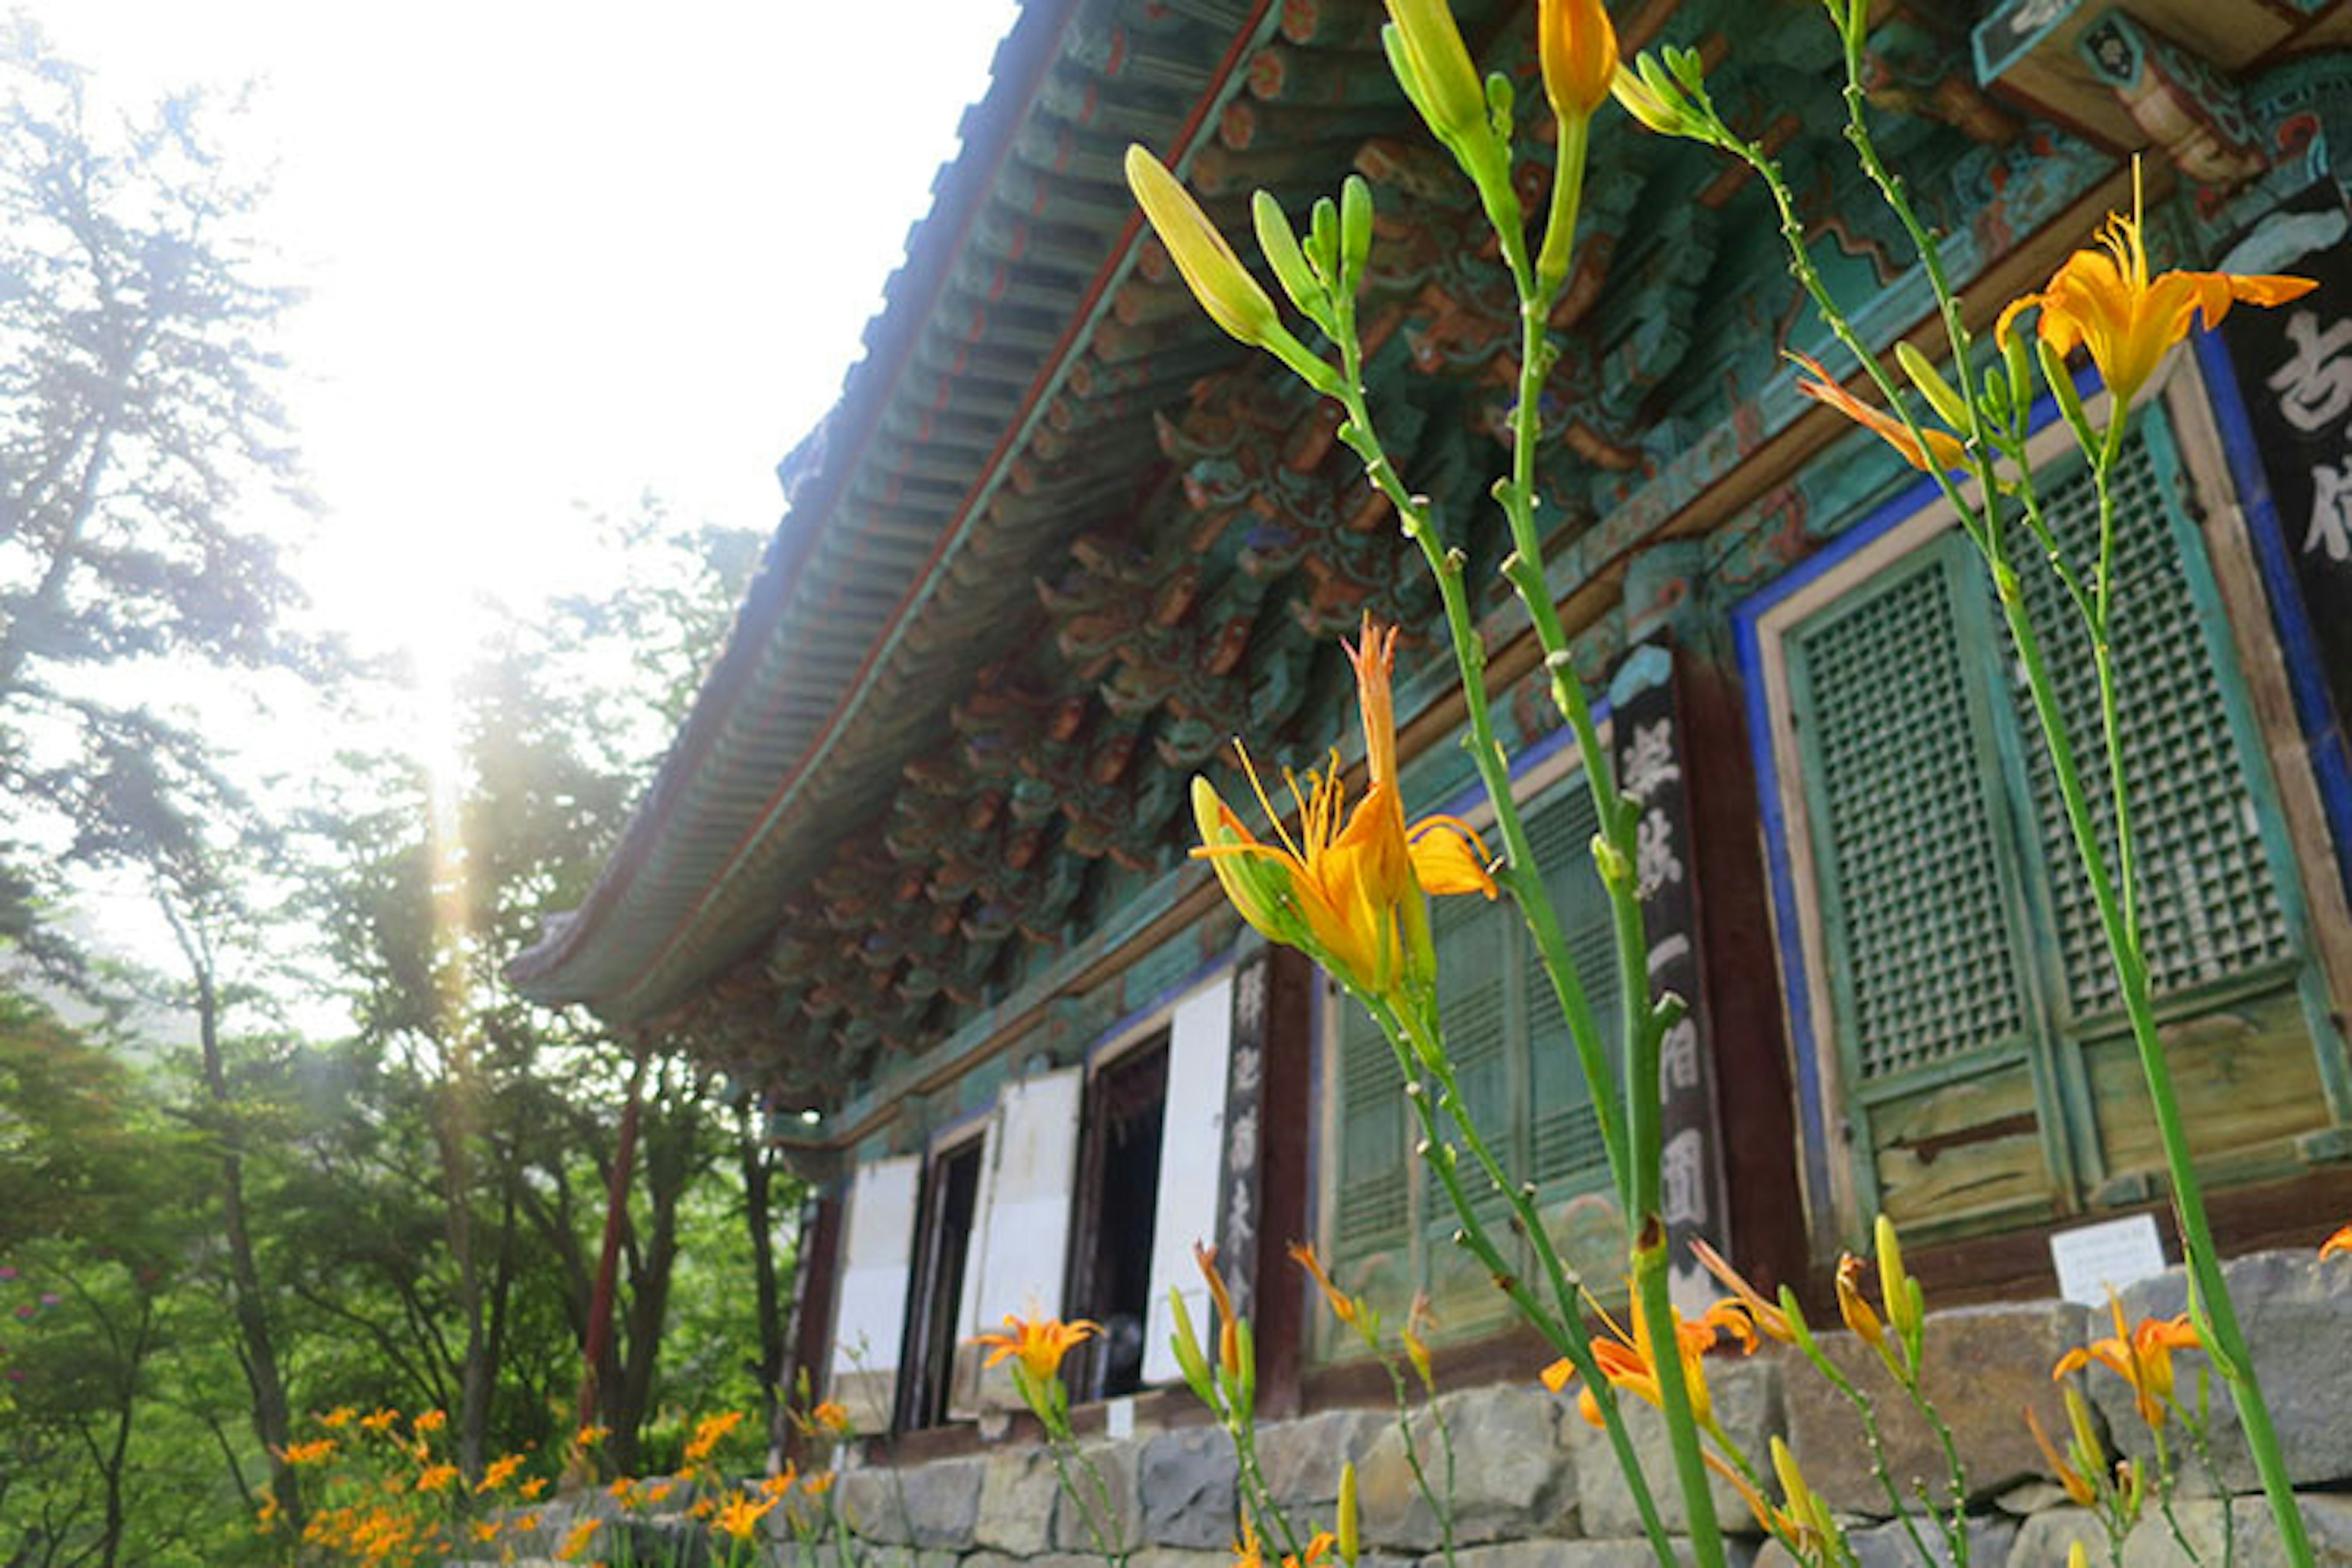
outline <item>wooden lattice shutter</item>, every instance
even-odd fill
[[[2144,943],[2157,993],[2176,992],[2279,963],[2294,954],[2274,870],[2265,852],[2245,761],[2229,725],[2208,622],[2191,592],[2184,557],[2172,524],[2179,481],[2142,433],[2127,442],[2116,476],[2116,553],[2115,658],[2124,750],[2144,895]],[[2077,863],[2058,790],[2021,683],[2015,684],[2017,721],[2026,736],[2036,827],[2050,870],[2066,1005],[2077,1017],[2114,1010],[2119,1000],[2101,922]],[[2038,572],[2028,578],[2027,603],[2060,656],[2050,660],[2062,708],[2084,751],[2079,762],[2102,836],[2113,834],[2111,796],[2099,752],[2098,697],[2093,668],[2053,575]],[[2090,477],[2080,471],[2052,489],[2047,504],[2053,531],[2070,555],[2087,561],[2096,547],[2097,503]]]
[[[1518,1107],[1514,1080],[1522,1033],[1515,987],[1519,957],[1514,939],[1517,914],[1505,901],[1454,895],[1431,901],[1431,923],[1446,1046],[1465,1107],[1475,1125],[1509,1168],[1519,1169]],[[1456,1332],[1496,1317],[1503,1305],[1486,1268],[1451,1239],[1461,1224],[1454,1204],[1433,1181],[1426,1182],[1422,1217],[1425,1233],[1423,1281],[1443,1322]],[[1475,1163],[1466,1147],[1461,1157],[1463,1185],[1489,1236],[1508,1237],[1508,1202]]]
[[[2160,1162],[2134,1047],[2123,1031],[2110,960],[2025,685],[1980,559],[1958,534],[1944,534],[1790,626],[1783,644],[1816,901],[1821,977],[1833,1014],[1834,1099],[1851,1133],[1859,1206],[1939,1230],[2149,1195]],[[2185,481],[2160,409],[2140,413],[2116,473],[2115,668],[2149,958],[2168,1064],[2208,1171],[2251,1176],[2292,1166],[2297,1135],[2329,1124],[2319,1053],[2335,1047],[2275,800],[2200,534],[2184,505]],[[2101,832],[2113,840],[2095,679],[2077,617],[2054,576],[2029,556],[2020,574]],[[2097,550],[2097,497],[2079,458],[2068,458],[2043,479],[2045,514],[2066,555],[2086,567]]]
[[[1525,955],[1519,992],[1525,1012],[1529,1084],[1526,1174],[1548,1201],[1607,1185],[1608,1165],[1585,1077],[1564,1023],[1556,995],[1515,910],[1509,916]],[[1568,951],[1609,1047],[1612,1064],[1622,1065],[1619,980],[1612,910],[1590,852],[1598,820],[1581,776],[1569,779],[1551,799],[1528,812],[1525,819],[1531,847],[1561,925]]]
[[[2051,1129],[2014,851],[2004,825],[1999,756],[1979,679],[1990,633],[1955,539],[1947,537],[1793,626],[1788,637],[1791,715],[1799,747],[1843,1100],[1863,1205],[1908,1222],[1944,1226],[2063,1201],[2043,1137]]]
[[[1401,1076],[1387,1037],[1360,1005],[1335,988],[1328,994],[1338,1016],[1338,1142],[1331,1234],[1331,1257],[1351,1286],[1384,1301],[1409,1298],[1415,1283],[1411,1245],[1409,1139]]]
[[[2200,1160],[2285,1158],[2285,1140],[2328,1121],[2314,1046],[2328,1033],[2290,893],[2293,873],[2277,839],[2278,819],[2199,532],[2183,507],[2184,478],[2161,413],[2149,410],[2126,443],[2115,477],[2116,620],[2112,635],[2121,731],[2140,884],[2143,943],[2167,1036],[2167,1051]],[[2074,1109],[2082,1177],[2092,1197],[2126,1201],[2148,1194],[2161,1163],[2135,1051],[2122,1037],[2118,994],[2105,939],[2022,680],[2011,679],[2011,719],[2024,763],[2017,810],[2042,869],[2033,883],[2042,921],[2055,935],[2038,948],[2070,1071],[2082,1084]],[[2052,574],[2026,574],[2027,592],[2100,832],[2112,842],[2113,825],[2093,668],[2074,616]],[[2078,463],[2047,488],[2047,515],[2062,545],[2075,560],[2091,560],[2097,542],[2096,493]]]

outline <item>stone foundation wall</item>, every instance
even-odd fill
[[[2043,1300],[1933,1314],[1927,1339],[1927,1384],[1969,1467],[1972,1568],[2063,1568],[2070,1542],[2084,1540],[2095,1564],[2106,1562],[2105,1536],[2050,1480],[2021,1414],[2030,1404],[2056,1435],[2066,1424],[2050,1367],[2063,1352],[2109,1330],[2105,1313]],[[1440,1402],[1455,1446],[1455,1568],[1642,1568],[1652,1562],[1631,1497],[1602,1436],[1534,1383],[1461,1390]],[[2238,1260],[2229,1271],[2321,1563],[2352,1568],[2352,1262],[2273,1252]],[[1094,1559],[1081,1519],[1059,1494],[1045,1456],[1025,1448],[842,1476],[842,1499],[868,1562],[915,1568],[1077,1568]],[[1852,1409],[1793,1353],[1771,1346],[1749,1360],[1710,1359],[1707,1378],[1719,1419],[1761,1461],[1769,1436],[1785,1436],[1812,1483],[1847,1520],[1864,1568],[1918,1563],[1874,1475]],[[1447,1568],[1433,1520],[1416,1491],[1392,1412],[1338,1409],[1260,1428],[1261,1462],[1270,1491],[1299,1518],[1330,1521],[1342,1461],[1358,1462],[1363,1541],[1376,1568]],[[1139,1435],[1091,1449],[1136,1543],[1135,1568],[1227,1568],[1234,1526],[1234,1468],[1223,1431],[1194,1426]],[[1895,1479],[1907,1494],[1916,1483],[1947,1496],[1946,1466],[1932,1435],[1862,1347],[1842,1332],[1823,1340],[1878,1403]],[[2218,1459],[2243,1568],[2283,1561],[2223,1390],[2213,1387]],[[2146,1454],[2150,1439],[2119,1379],[2095,1369],[2085,1382],[2114,1452]],[[2215,1564],[2223,1500],[2192,1464],[2180,1484],[2179,1524]],[[1718,1480],[1714,1501],[1727,1528],[1741,1531],[1734,1564],[1759,1568],[1789,1562],[1777,1544],[1761,1542],[1736,1492]],[[2169,1568],[2186,1562],[2152,1505],[2124,1552],[2124,1568]],[[2184,1289],[2178,1270],[2125,1294],[2126,1316],[2181,1311]],[[1632,1416],[1650,1475],[1669,1478],[1662,1426],[1638,1405]],[[1668,1478],[1658,1497],[1670,1529],[1681,1529],[1684,1510]],[[2194,1399],[2200,1354],[2177,1359],[2183,1396]],[[1433,1476],[1443,1462],[1425,1427],[1421,1450]],[[790,1544],[777,1544],[769,1561],[792,1563]]]

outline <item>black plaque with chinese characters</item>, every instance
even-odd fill
[[[2307,231],[2315,240],[2332,235],[2335,240],[2272,265],[2316,281],[2318,289],[2286,306],[2232,310],[2221,331],[2243,396],[2257,454],[2272,492],[2286,554],[2316,642],[2324,673],[2338,715],[2352,715],[2352,243],[2345,240],[2347,211],[2343,189],[2328,179],[2292,199],[2268,222],[2288,233]]]
[[[1674,695],[1671,654],[1654,643],[1629,655],[1612,686],[1612,747],[1620,790],[1641,807],[1636,841],[1635,877],[1650,945],[1649,968],[1654,994],[1675,993],[1689,1008],[1661,1042],[1658,1090],[1662,1099],[1662,1200],[1677,1299],[1687,1303],[1711,1295],[1690,1254],[1689,1242],[1699,1237],[1727,1252],[1727,1215],[1711,1058],[1706,1045],[1696,912],[1689,868],[1691,819],[1681,729]]]
[[[1270,954],[1262,950],[1239,963],[1233,983],[1229,1068],[1218,1186],[1217,1258],[1239,1314],[1251,1315],[1262,1219],[1262,1121],[1271,968]]]

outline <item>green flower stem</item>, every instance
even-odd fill
[[[1383,1030],[1407,1084],[1406,1094],[1422,1129],[1423,1163],[1444,1188],[1461,1226],[1459,1239],[1478,1259],[1521,1313],[1573,1367],[1601,1414],[1604,1433],[1631,1490],[1647,1540],[1664,1568],[1675,1568],[1677,1560],[1643,1471],[1613,1387],[1601,1372],[1584,1331],[1580,1310],[1548,1311],[1493,1241],[1460,1179],[1453,1148],[1443,1141],[1430,1097],[1421,1089],[1421,1059],[1396,1009],[1386,1002],[1350,991]]]
[[[1521,336],[1517,393],[1512,416],[1512,472],[1497,490],[1514,547],[1504,567],[1536,630],[1555,704],[1574,734],[1601,835],[1618,865],[1602,879],[1612,904],[1626,1062],[1622,1091],[1625,1109],[1624,1160],[1612,1164],[1630,1234],[1633,1301],[1652,1343],[1664,1417],[1699,1568],[1722,1568],[1724,1549],[1678,1345],[1669,1290],[1668,1241],[1662,1215],[1663,1102],[1657,1089],[1657,1059],[1669,1010],[1651,1002],[1647,939],[1631,867],[1635,863],[1636,817],[1618,791],[1545,577],[1541,536],[1535,519],[1535,456],[1540,437],[1540,395],[1555,357],[1544,331],[1556,288],[1539,282],[1529,259],[1523,228],[1497,222],[1496,234],[1518,298]],[[1586,139],[1562,135],[1561,171],[1556,178],[1552,234],[1573,234]],[[1569,1011],[1567,1020],[1596,1109],[1606,1104],[1612,1083],[1597,1030]]]
[[[1454,1568],[1455,1558],[1453,1526],[1454,1453],[1450,1429],[1432,1391],[1426,1405],[1445,1460],[1446,1484],[1442,1499],[1425,1470],[1412,1426],[1409,1385],[1396,1358],[1384,1350],[1360,1312],[1357,1327],[1360,1335],[1391,1379],[1398,1429],[1408,1466],[1418,1491],[1429,1507],[1441,1531],[1441,1550],[1448,1568]]]
[[[2055,694],[2012,573],[1996,572],[1998,595],[2024,670],[2069,822],[2105,932],[2172,1182],[2174,1201],[2203,1343],[2227,1383],[2290,1563],[2295,1568],[2312,1568],[2314,1556],[2245,1336],[2230,1297],[2165,1051],[2158,1032],[2147,970],[2101,847]],[[2111,721],[2104,725],[2111,758],[2120,770],[2119,738]],[[2094,468],[2105,510],[2106,470],[2103,463]]]
[[[1239,1410],[1226,1412],[1222,1421],[1235,1454],[1237,1478],[1244,1512],[1257,1521],[1261,1538],[1274,1540],[1284,1555],[1301,1557],[1303,1549],[1286,1511],[1276,1502],[1267,1486],[1255,1451],[1254,1431],[1250,1419]]]
[[[1472,748],[1508,850],[1514,886],[1578,1051],[1630,1229],[1633,1295],[1655,1353],[1661,1401],[1698,1568],[1723,1568],[1724,1549],[1680,1356],[1668,1289],[1666,1237],[1660,1213],[1661,1108],[1656,1092],[1656,1058],[1668,1015],[1650,1004],[1646,938],[1631,876],[1609,877],[1620,965],[1627,1058],[1622,1130],[1609,1113],[1612,1081],[1597,1026],[1564,944],[1510,792],[1507,764],[1495,738],[1485,692],[1484,651],[1469,616],[1458,558],[1438,544],[1424,509],[1409,495],[1372,437],[1349,301],[1339,310],[1342,398],[1349,421],[1342,430],[1427,556],[1445,605],[1473,727]],[[1513,415],[1513,469],[1497,491],[1513,537],[1513,559],[1505,567],[1536,628],[1555,702],[1574,732],[1603,836],[1624,867],[1633,864],[1634,824],[1618,792],[1543,576],[1541,544],[1534,518],[1534,462],[1539,430],[1539,397],[1553,356],[1543,334],[1551,291],[1539,288],[1528,251],[1515,198],[1507,200],[1507,172],[1483,176],[1474,168],[1519,298],[1521,321],[1520,385]],[[1564,1278],[1557,1255],[1529,1201],[1486,1154],[1489,1175],[1513,1201],[1558,1292]],[[1561,150],[1579,165],[1562,197],[1557,187],[1552,221],[1572,234],[1580,186],[1581,137]],[[1465,1114],[1454,1116],[1476,1155],[1485,1149]],[[1563,1314],[1580,1319],[1576,1307],[1563,1301]],[[1644,1485],[1635,1462],[1628,1476]]]
[[[1546,961],[1557,984],[1575,990],[1577,983],[1511,787],[1507,759],[1496,736],[1485,682],[1485,647],[1471,620],[1461,559],[1440,543],[1425,502],[1407,490],[1378,439],[1360,383],[1360,353],[1349,309],[1339,315],[1344,387],[1339,396],[1349,416],[1339,434],[1365,463],[1368,475],[1398,510],[1404,532],[1421,547],[1439,588],[1455,655],[1471,730],[1470,752],[1496,813],[1496,824],[1507,850],[1505,878],[1537,938],[1539,951],[1556,952],[1559,962]],[[1544,1226],[1529,1224],[1529,1240],[1551,1286],[1563,1321],[1581,1326],[1581,1300]],[[1604,1138],[1624,1139],[1612,1116],[1597,1115]],[[1608,1104],[1606,1095],[1595,1098],[1597,1113]],[[1506,1177],[1497,1180],[1507,1193],[1516,1189]],[[1442,1045],[1433,1055],[1444,1060]]]
[[[1934,1433],[1946,1465],[1951,1491],[1949,1519],[1933,1506],[1923,1481],[1920,1485],[1922,1500],[1949,1545],[1953,1568],[1969,1568],[1969,1538],[1967,1523],[1968,1479],[1953,1433],[1924,1389],[1916,1372],[1897,1371],[1896,1380],[1911,1404]]]
[[[2247,1345],[2223,1279],[2190,1149],[2155,1023],[2149,984],[2126,908],[2109,874],[2040,647],[1998,532],[1998,488],[1987,443],[1979,440],[1972,448],[1985,510],[1971,506],[1948,474],[1934,475],[1968,535],[1986,555],[2011,637],[2028,681],[2073,833],[2107,940],[2165,1153],[2193,1289],[2210,1348],[2226,1378],[2291,1565],[2312,1568],[2312,1552]],[[1824,321],[1865,370],[1916,440],[1922,435],[1908,405],[1830,296],[1809,258],[1789,188],[1772,159],[1729,131],[1702,100],[1706,140],[1749,164],[1766,183],[1779,209],[1794,275],[1812,298]],[[1932,237],[1916,233],[1949,332],[1958,324],[1958,303],[1936,259]],[[1918,225],[1892,180],[1881,184],[1909,229]],[[2118,451],[2123,418],[2119,409],[2110,418],[2106,449]],[[1877,161],[1865,128],[1853,137],[1870,166]],[[2105,509],[2108,463],[2095,461]],[[2032,490],[2032,472],[2021,465],[2020,489]],[[2120,748],[2108,724],[2111,756]],[[1965,348],[1964,328],[1955,343]]]
[[[1337,342],[1342,357],[1341,386],[1333,394],[1348,415],[1339,435],[1366,464],[1368,477],[1397,510],[1402,529],[1421,549],[1440,590],[1471,728],[1469,752],[1496,814],[1496,827],[1506,847],[1505,881],[1521,910],[1590,1084],[1593,1085],[1596,1132],[1604,1147],[1622,1201],[1628,1192],[1630,1150],[1611,1094],[1601,1091],[1612,1082],[1595,1016],[1538,867],[1511,785],[1507,761],[1495,733],[1486,688],[1485,647],[1472,620],[1460,561],[1440,540],[1424,501],[1409,492],[1378,439],[1366,398],[1353,301],[1342,300],[1337,312]],[[1578,733],[1590,778],[1604,776],[1591,771],[1600,752],[1588,713]],[[1571,671],[1567,681],[1579,710],[1583,700]],[[1514,443],[1523,453],[1532,453],[1532,440]]]
[[[1984,531],[2013,641],[2024,664],[2073,833],[2097,904],[2165,1152],[2196,1301],[2234,1403],[2290,1563],[2311,1568],[2313,1552],[2210,1232],[2201,1188],[2154,1018],[2152,994],[2139,938],[2137,893],[2110,636],[2114,539],[2112,478],[2129,410],[2114,406],[2101,448],[2091,456],[2099,504],[2100,539],[2091,634],[2116,826],[2116,882],[2111,883],[2051,686],[2011,573],[2004,574],[1991,520],[1998,508],[1988,457],[1979,446],[1988,525]],[[1967,340],[1957,295],[1944,274],[1937,246],[1880,162],[1862,112],[1858,33],[1847,37],[1849,135],[1887,202],[1917,247],[1953,342],[1957,364],[1965,374]],[[2021,463],[2021,489],[2033,489],[2031,468]],[[1970,398],[1972,426],[1981,426]]]
[[[1906,1502],[1894,1480],[1874,1403],[1820,1348],[1809,1334],[1799,1349],[1812,1367],[1843,1397],[1857,1415],[1863,1427],[1873,1476],[1889,1502],[1907,1538],[1927,1568],[1941,1568],[1937,1558],[1927,1545]]]

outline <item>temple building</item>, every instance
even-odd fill
[[[781,466],[785,510],[726,648],[591,895],[510,966],[521,991],[701,1058],[765,1095],[774,1137],[817,1192],[804,1221],[793,1354],[867,1431],[936,1458],[988,1442],[1013,1394],[966,1342],[1012,1312],[1045,1310],[1106,1325],[1066,1365],[1084,1426],[1180,1420],[1167,1293],[1203,1293],[1192,1247],[1211,1242],[1256,1323],[1265,1410],[1304,1414],[1389,1397],[1286,1252],[1297,1240],[1395,1318],[1426,1290],[1444,1381],[1527,1380],[1542,1360],[1427,1182],[1389,1045],[1308,963],[1244,926],[1192,847],[1193,774],[1245,801],[1232,742],[1274,770],[1362,762],[1343,640],[1367,613],[1404,627],[1397,689],[1408,808],[1487,821],[1433,585],[1320,401],[1205,318],[1142,223],[1120,175],[1129,142],[1155,151],[1249,257],[1249,193],[1270,189],[1295,216],[1360,172],[1379,205],[1365,301],[1370,395],[1392,455],[1470,563],[1503,742],[1538,858],[1601,1017],[1615,1016],[1611,915],[1588,849],[1596,823],[1523,613],[1496,576],[1507,542],[1486,486],[1504,461],[1518,322],[1483,213],[1393,84],[1380,48],[1380,0],[1026,0],[832,414]],[[1653,980],[1691,1001],[1663,1068],[1668,1220],[1811,1300],[1883,1211],[1937,1304],[2053,1296],[2052,1234],[2148,1213],[2176,1260],[2162,1162],[2103,940],[1985,571],[1935,487],[1873,437],[1796,395],[1792,351],[1855,373],[1791,281],[1767,192],[1729,159],[1649,134],[1612,107],[1596,118],[1574,278],[1549,325],[1561,354],[1540,409],[1548,576],[1626,793],[1637,800]],[[1931,225],[1977,330],[2130,204],[2140,156],[2151,248],[2170,264],[2315,277],[2311,296],[2191,336],[2143,394],[2119,467],[2119,694],[2162,1029],[2226,1251],[2297,1243],[2352,1215],[2352,246],[2338,158],[2352,163],[2352,5],[2339,0],[1884,0],[1868,42],[1873,122]],[[1942,342],[1927,282],[1841,135],[1837,42],[1816,0],[1631,0],[1613,8],[1624,47],[1695,46],[1727,118],[1767,141],[1799,196],[1815,264],[1876,346]],[[1612,1186],[1583,1080],[1511,904],[1451,898],[1432,905],[1449,1040],[1473,1106],[1589,1280],[1622,1272]],[[1549,174],[1530,3],[1458,0],[1474,54],[1517,79],[1523,190],[1538,208]],[[2063,543],[2095,536],[2096,502],[2063,422],[2046,413],[2033,448]],[[2027,596],[2057,652],[2063,705],[2095,736],[2098,698],[2053,578],[2030,573]]]

